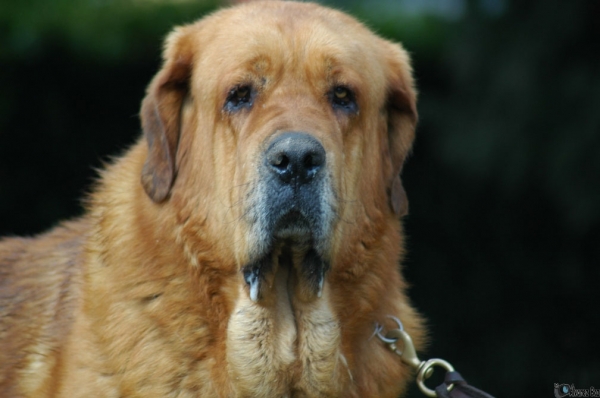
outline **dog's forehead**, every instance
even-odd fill
[[[341,36],[345,36],[352,32],[353,36],[371,33],[362,24],[352,17],[339,11],[324,7],[311,3],[285,2],[265,1],[267,2],[251,2],[244,5],[224,10],[216,14],[213,29],[223,30],[227,34],[244,36],[248,33],[255,34],[259,31],[275,31],[284,37],[292,35],[301,39],[302,35],[307,36],[313,33],[337,33]],[[312,32],[315,28],[318,32]]]
[[[203,27],[203,32],[207,32],[211,37],[204,44],[212,50],[205,49],[204,54],[218,54],[205,62],[213,66],[218,65],[225,70],[258,63],[266,59],[290,65],[301,65],[310,62],[316,66],[320,63],[333,67],[340,65],[350,66],[359,71],[372,68],[380,56],[376,42],[380,39],[352,17],[337,11],[309,3],[281,2],[256,2],[225,10],[214,15]]]

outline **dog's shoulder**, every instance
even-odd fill
[[[64,337],[68,335],[79,298],[82,272],[82,261],[84,242],[89,230],[89,224],[84,218],[76,221],[66,222],[39,236],[28,238],[6,238],[0,241],[0,395],[11,392],[10,387],[15,379],[27,380],[26,374],[42,374],[50,368],[48,359],[62,344]]]
[[[84,218],[72,221],[64,222],[45,233],[32,237],[11,237],[0,239],[0,271],[1,275],[8,278],[12,277],[27,276],[28,272],[32,271],[37,275],[46,273],[55,274],[57,270],[68,268],[73,265],[78,256],[81,255],[84,240],[88,234],[90,223]],[[4,277],[0,281],[0,286],[6,285]],[[52,252],[52,256],[47,255]]]

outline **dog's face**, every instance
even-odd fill
[[[368,229],[406,213],[407,201],[398,175],[412,143],[416,121],[415,98],[408,57],[399,46],[380,39],[347,15],[311,4],[275,2],[260,2],[225,10],[176,31],[167,39],[164,66],[151,85],[142,108],[142,119],[149,150],[141,181],[149,197],[159,205],[175,202],[182,233],[193,247],[194,234],[202,234],[225,260],[233,261],[242,272],[250,299],[260,301],[272,284],[272,277],[281,263],[292,264],[297,271],[296,293],[309,300],[320,296],[327,270],[343,266],[356,244],[366,244],[360,236]]]

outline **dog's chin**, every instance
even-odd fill
[[[310,244],[310,241],[313,240],[313,236],[310,224],[306,218],[302,216],[299,212],[291,211],[283,216],[276,224],[272,236],[273,236],[275,245],[283,241],[293,245],[305,245]]]
[[[268,295],[276,272],[285,272],[290,276],[289,288],[293,290],[295,295],[299,295],[301,299],[308,300],[320,297],[322,292],[325,275],[329,266],[319,248],[324,247],[315,242],[314,229],[309,221],[298,212],[292,211],[280,218],[269,235],[272,239],[266,250],[257,256],[255,260],[246,265],[242,269],[250,298],[255,302],[260,302]]]

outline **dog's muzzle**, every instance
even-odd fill
[[[261,282],[269,272],[274,271],[273,264],[282,265],[293,264],[299,273],[299,278],[319,295],[322,287],[324,275],[328,267],[325,260],[330,238],[333,215],[333,192],[327,167],[327,154],[322,144],[312,135],[302,132],[285,132],[274,137],[263,152],[258,184],[252,198],[252,217],[248,220],[253,224],[252,233],[254,240],[255,260],[245,266],[243,270],[245,279],[249,286],[251,298],[256,302],[261,296]],[[292,258],[301,260],[293,262]]]
[[[271,175],[267,178],[272,197],[268,199],[269,225],[274,237],[281,239],[308,239],[319,225],[321,221],[320,209],[315,204],[322,192],[321,182],[326,161],[326,154],[322,145],[313,137],[305,133],[289,132],[281,135],[274,139],[265,152],[265,165]]]

